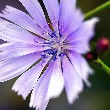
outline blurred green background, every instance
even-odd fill
[[[92,83],[92,87],[90,88],[89,88],[85,86],[84,91],[80,94],[78,99],[71,105],[69,105],[66,98],[65,91],[63,93],[59,98],[51,100],[47,108],[47,110],[110,110],[110,76],[104,72],[101,68],[94,63],[93,62],[89,62],[91,66],[94,70],[94,75],[90,76],[90,82]],[[17,94],[12,91],[11,90],[12,86],[17,78],[14,79],[3,83],[0,83],[0,110],[33,110],[35,109],[30,109],[28,105],[29,103],[29,97],[31,96],[28,96],[27,100],[23,101],[22,97],[17,95]],[[97,24],[96,29],[96,34],[94,38],[93,40],[92,38],[92,42],[95,42],[100,38],[104,36],[110,38],[110,9],[108,9],[104,11],[96,15],[96,16],[100,18],[100,22]],[[85,13],[93,9],[101,4],[109,0],[77,0],[77,6],[81,9],[83,13]],[[7,5],[9,5],[19,9],[25,11],[24,7],[20,4],[18,0],[0,0],[0,12]],[[100,58],[110,67],[110,52],[108,52],[109,53],[105,56]],[[0,41],[0,43],[3,43],[3,41]],[[42,0],[38,0],[40,1]]]

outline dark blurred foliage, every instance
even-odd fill
[[[89,62],[91,66],[94,70],[94,75],[90,76],[90,81],[92,84],[92,86],[93,87],[89,88],[85,86],[84,91],[80,94],[78,99],[72,104],[74,105],[69,105],[66,98],[65,92],[63,92],[63,93],[59,98],[51,100],[47,108],[47,110],[110,110],[110,76],[103,71],[100,67],[93,62]],[[28,105],[29,103],[29,97],[31,96],[28,96],[27,100],[23,101],[23,99],[11,90],[11,88],[17,78],[14,79],[3,83],[0,83],[0,110],[33,110],[35,109],[30,109]],[[96,16],[100,18],[100,22],[97,24],[96,29],[96,33],[94,37],[91,41],[91,45],[95,48],[95,46],[94,46],[99,38],[104,36],[110,38],[110,9],[108,9],[104,11],[96,15]],[[77,0],[78,2],[77,4],[79,8],[81,8],[83,13],[85,13],[93,9],[101,4],[109,0]],[[21,10],[26,11],[25,9],[18,0],[0,0],[0,12],[4,9],[6,5],[9,5]],[[109,49],[105,54],[100,56],[100,57],[110,68],[110,54]],[[3,41],[0,41],[0,43],[3,43]],[[42,0],[38,0],[40,1]]]

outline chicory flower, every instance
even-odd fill
[[[0,82],[3,82],[9,80],[18,76],[20,76],[14,85],[12,89],[15,91],[25,99],[31,91],[30,107],[33,107],[40,110],[45,110],[48,103],[51,98],[55,98],[59,96],[65,87],[66,92],[68,101],[71,104],[77,98],[79,93],[83,90],[83,80],[89,86],[88,76],[92,73],[92,69],[91,69],[86,61],[81,55],[89,51],[89,41],[94,35],[94,27],[99,18],[93,18],[89,20],[84,21],[84,17],[81,11],[76,8],[76,0],[60,0],[60,4],[57,0],[43,0],[43,2],[47,11],[50,21],[49,23],[46,21],[44,13],[42,8],[38,0],[19,0],[28,12],[30,14],[27,14],[17,9],[10,6],[6,6],[5,10],[0,15],[3,18],[7,19],[8,21],[4,20],[0,18],[0,39],[1,39],[7,42],[1,45],[0,46]]]

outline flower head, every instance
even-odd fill
[[[58,0],[43,0],[46,9],[50,19],[50,23],[47,23],[41,6],[38,0],[19,0],[26,9],[28,11],[29,15],[17,9],[10,6],[6,6],[6,8],[0,16],[12,22],[10,22],[0,19],[0,38],[8,43],[1,44],[0,47],[0,83],[11,79],[17,76],[20,76],[14,85],[12,89],[15,91],[25,99],[31,91],[30,107],[34,107],[40,110],[45,110],[48,103],[51,98],[54,98],[59,96],[64,88],[65,87],[66,92],[68,101],[70,104],[77,98],[79,93],[83,90],[83,80],[89,86],[88,76],[92,71],[85,60],[81,55],[85,53],[89,50],[89,40],[93,37],[94,33],[94,25],[98,20],[97,18],[93,18],[89,20],[85,21],[83,15],[80,10],[76,9],[76,0],[60,0],[60,3],[58,3]]]

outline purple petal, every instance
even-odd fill
[[[49,100],[45,101],[39,109],[40,110],[46,110],[46,108],[49,102]]]
[[[62,60],[63,75],[64,77],[65,83],[65,87],[67,95],[67,97],[68,101],[71,105],[75,99],[78,98],[79,93],[83,90],[83,81],[82,80],[76,71],[71,63],[67,58],[65,55]]]
[[[58,0],[43,0],[45,6],[48,14],[50,18],[52,25],[55,30],[58,30],[58,26],[59,14],[59,5]]]
[[[22,28],[18,26],[8,22],[4,20],[0,19],[0,39],[1,39],[8,42],[20,42],[24,43],[35,44],[35,41],[39,42],[43,41],[42,40],[33,35],[27,31]]]
[[[29,13],[31,16],[42,29],[49,32],[50,30],[50,29],[46,21],[42,8],[39,3],[38,0],[19,0]]]
[[[69,48],[67,49],[75,51],[82,54],[83,54],[89,51],[90,45],[89,47],[89,42],[92,37],[93,37],[94,33],[94,27],[97,22],[98,22],[98,18],[92,18],[91,20],[85,21],[79,29],[71,34],[71,35],[67,37],[66,42],[68,42],[68,46],[65,48]]]
[[[55,64],[52,71],[52,74],[49,86],[47,96],[47,100],[51,98],[55,98],[59,96],[63,90],[64,86],[64,80],[62,75],[61,64],[60,58],[58,58],[57,60],[56,58]]]
[[[68,55],[69,59],[70,59],[72,64],[79,75],[86,83],[87,85],[91,85],[90,84],[88,81],[89,74],[92,74],[93,72],[93,71],[89,66],[87,62],[82,56],[75,52],[69,52]]]
[[[73,43],[65,46],[64,48],[68,50],[77,52],[81,54],[85,54],[86,53],[91,49],[88,48],[90,48],[88,44],[81,42],[77,43]]]
[[[61,64],[60,59],[57,59],[55,62],[51,63],[45,73],[43,73],[43,74],[36,84],[35,83],[35,88],[33,90],[31,98],[30,106],[36,107],[36,109],[43,110],[46,108],[47,104],[46,102],[45,104],[45,100],[47,103],[49,99],[52,98],[58,97],[61,93],[63,89],[64,85],[64,81],[62,75],[61,68]]]
[[[69,35],[66,40],[67,41],[70,43],[84,42],[85,44],[87,41],[87,44],[89,40],[93,37],[94,33],[94,29],[95,25],[99,20],[98,18],[92,18],[92,19],[84,21],[84,23],[82,23],[81,27],[76,31]]]
[[[80,11],[79,10],[77,11],[75,6],[76,4],[76,0],[60,0],[60,6],[59,21],[59,27],[60,33],[64,38],[63,39],[67,37],[65,36],[67,36],[74,31],[81,25],[83,18],[83,17]]]
[[[44,64],[42,61],[35,66],[25,73],[21,75],[15,83],[12,89],[13,90],[16,92],[18,92],[18,94],[23,96],[23,99],[27,99],[26,98],[32,89],[35,85],[35,83],[38,79],[44,67],[47,63],[49,61],[45,61],[45,63]]]
[[[1,50],[0,55],[0,61],[12,58],[21,56],[29,54],[36,52],[43,51],[47,49],[46,47],[29,44],[19,43],[10,43],[7,45],[8,44],[3,44],[0,46],[0,52]],[[3,45],[5,46],[3,47],[2,45]]]
[[[10,6],[6,6],[5,10],[3,10],[3,14],[0,14],[0,16],[5,18],[20,26],[27,30],[28,30],[39,35],[41,35],[41,33],[43,33],[41,29],[40,28],[30,16],[23,12],[17,9]]]
[[[35,87],[34,87],[31,95],[30,106],[31,107],[36,107],[36,109],[37,109],[41,108],[43,103],[44,103],[46,99],[45,100],[46,97],[49,85],[52,74],[53,69],[54,65],[54,62],[50,64],[46,71],[47,72],[44,72],[37,82],[36,81]]]
[[[11,79],[21,74],[26,70],[40,58],[40,55],[34,53],[32,54],[31,54],[24,56],[16,58],[15,58],[8,60],[0,62],[0,69],[1,67],[0,71],[1,75],[0,73],[0,82],[3,82]]]

